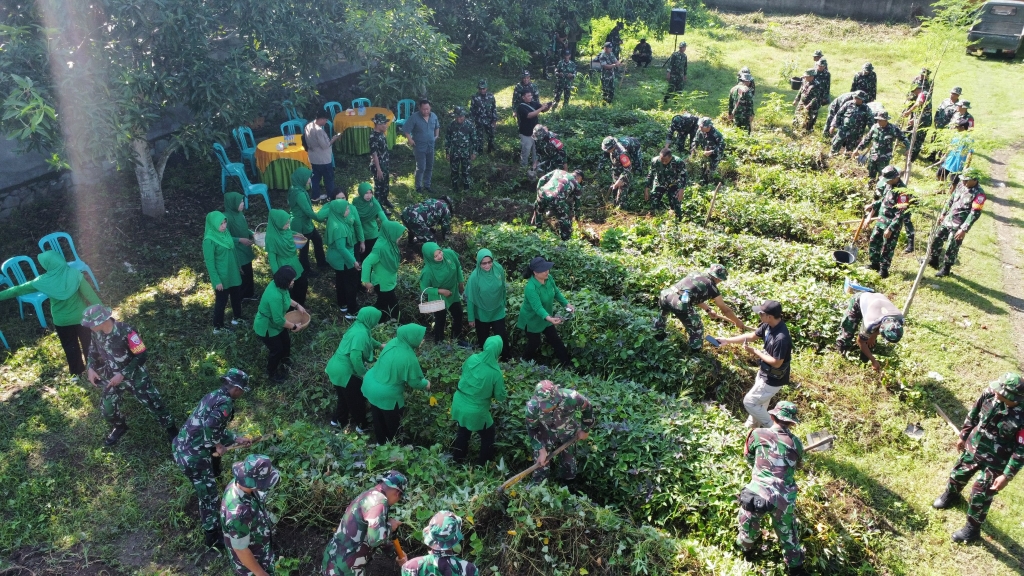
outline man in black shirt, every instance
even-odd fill
[[[548,111],[551,107],[552,103],[542,104],[533,102],[533,94],[525,91],[522,96],[523,100],[515,110],[521,142],[521,166],[533,166],[537,161],[537,152],[533,132],[534,128],[539,122],[539,114]]]
[[[759,315],[760,325],[756,331],[737,336],[717,339],[723,344],[735,344],[742,343],[745,349],[759,358],[759,369],[754,385],[744,398],[743,403],[749,416],[745,424],[748,428],[771,428],[772,421],[767,409],[773,398],[782,386],[789,383],[792,343],[788,327],[782,319],[782,308],[779,302],[767,299],[764,304],[753,309]],[[764,342],[764,350],[757,350],[750,346],[749,339],[762,338]]]

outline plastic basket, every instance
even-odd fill
[[[308,312],[297,310],[293,310],[285,314],[285,321],[298,325],[297,331],[304,329],[309,323],[311,318]]]
[[[445,310],[446,306],[445,301],[442,299],[429,301],[425,301],[426,293],[425,289],[421,294],[420,302],[418,306],[421,313],[426,314],[431,314]]]
[[[254,231],[253,238],[254,243],[261,248],[265,248],[265,242],[266,234],[265,229],[268,223],[261,223],[256,226]],[[259,231],[261,226],[264,228],[264,231]]]

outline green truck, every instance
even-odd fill
[[[979,9],[977,21],[968,33],[968,42],[967,53],[1000,54],[1012,57],[1020,50],[1024,33],[1024,1],[1004,0],[988,1]]]

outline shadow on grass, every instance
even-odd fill
[[[900,495],[880,483],[873,477],[852,463],[838,461],[833,458],[821,456],[815,460],[815,465],[823,467],[833,475],[864,489],[869,500],[868,504],[881,516],[882,516],[893,530],[901,534],[911,531],[919,531],[925,528],[928,523],[926,518],[919,514],[907,514],[908,510],[914,509]]]

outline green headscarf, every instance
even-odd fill
[[[392,221],[388,221],[383,224],[381,239],[382,237],[385,242],[377,242],[373,248],[373,252],[377,252],[379,257],[379,264],[384,268],[388,270],[397,270],[399,266],[401,258],[400,252],[397,243],[398,240],[406,230],[406,227],[400,223]]]
[[[239,192],[229,192],[224,195],[224,213],[228,222],[228,231],[233,238],[249,238],[250,235],[247,222],[242,212],[238,210],[238,206],[242,203],[244,211],[244,198]]]
[[[426,279],[430,286],[442,288],[454,286],[457,288],[460,280],[459,275],[459,264],[455,259],[451,251],[442,251],[443,259],[440,263],[434,260],[435,251],[442,250],[436,242],[427,242],[422,247],[422,252],[424,263],[423,270],[420,277]]]
[[[207,214],[205,223],[204,240],[210,240],[215,244],[230,250],[234,250],[234,242],[230,234],[226,228],[223,232],[219,230],[220,225],[225,222],[226,218],[225,214],[219,211],[213,211]]]
[[[272,209],[269,213],[269,223],[266,230],[265,244],[268,252],[273,252],[280,255],[286,255],[291,256],[296,250],[294,238],[294,234],[289,230],[283,230],[284,226],[290,223],[291,217],[289,213],[283,210],[277,209]]]
[[[480,392],[484,385],[489,384],[491,379],[496,375],[499,379],[504,377],[497,362],[503,347],[502,337],[494,335],[486,339],[481,352],[472,355],[466,360],[457,388],[464,393],[474,395]]]
[[[353,220],[355,216],[350,213],[346,218],[345,213],[351,206],[346,200],[340,199],[335,199],[328,203],[329,212],[327,223],[327,244],[332,245],[337,241],[338,237],[344,238],[348,247],[354,246],[355,242],[354,224]]]
[[[367,330],[371,330],[378,325],[382,316],[382,311],[372,306],[364,306],[357,314],[356,324],[364,326]]]
[[[407,324],[399,327],[396,332],[396,336],[385,345],[378,358],[377,362],[374,366],[378,372],[378,377],[381,382],[394,382],[399,380],[399,372],[404,371],[405,367],[401,362],[396,363],[391,360],[385,361],[386,357],[393,355],[401,356],[402,352],[411,353],[415,358],[415,350],[422,342],[426,333],[426,327],[418,324]]]
[[[369,201],[364,199],[364,195],[368,192],[373,192],[373,187],[367,182],[359,184],[357,195],[352,199],[352,204],[356,209],[361,220],[368,220],[377,216],[377,209],[374,202],[375,198],[372,195]]]
[[[506,275],[504,269],[496,260],[488,249],[480,249],[477,254],[477,266],[470,275],[467,285],[467,297],[473,305],[483,311],[492,312],[500,309],[505,305],[506,297]],[[485,257],[489,257],[493,260],[492,268],[488,273],[479,266]]]
[[[37,258],[40,264],[47,272],[32,281],[33,287],[54,300],[67,300],[78,291],[83,277],[80,271],[70,268],[64,258],[58,253],[50,249],[39,254]]]
[[[291,174],[290,179],[291,186],[288,193],[290,193],[292,188],[297,188],[306,193],[306,184],[310,179],[312,175],[312,170],[304,166],[300,166]]]

